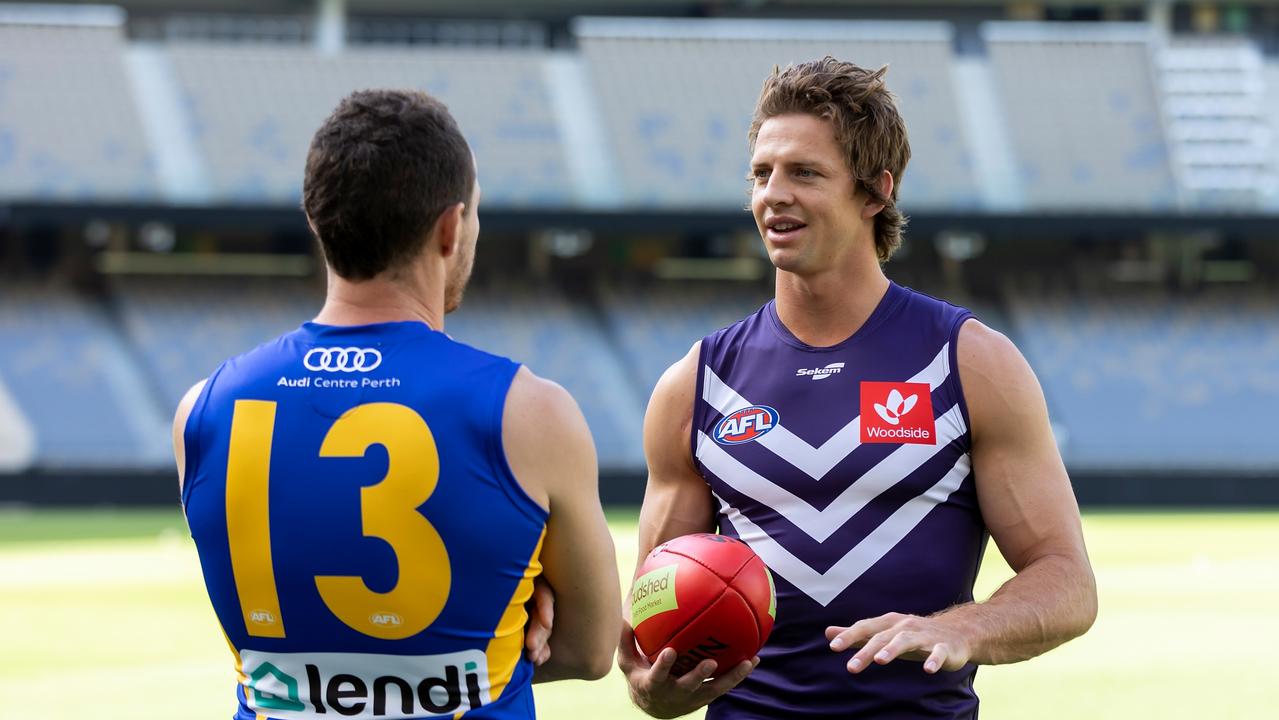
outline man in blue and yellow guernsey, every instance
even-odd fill
[[[511,361],[456,342],[443,332],[444,315],[458,306],[471,269],[478,232],[479,187],[470,148],[444,105],[421,92],[373,90],[347,96],[316,133],[307,158],[303,205],[327,261],[328,295],[317,317],[300,328],[222,364],[183,398],[174,421],[174,442],[183,503],[213,606],[235,659],[239,720],[274,718],[533,718],[532,683],[566,678],[600,678],[609,670],[621,620],[615,554],[598,498],[596,457],[589,431],[575,402],[563,389]],[[525,605],[538,608],[531,623]]]

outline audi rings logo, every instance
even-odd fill
[[[382,363],[382,356],[379,350],[371,348],[345,347],[313,348],[304,357],[304,366],[310,371],[344,372],[368,372],[377,368]]]

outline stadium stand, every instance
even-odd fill
[[[123,13],[105,7],[91,13],[72,13],[70,17],[25,11],[21,8],[0,6],[0,197],[34,200],[134,200],[154,197],[157,187],[153,161],[134,105],[124,63],[125,38],[122,31]]]
[[[1263,97],[1265,115],[1268,121],[1268,127],[1271,139],[1269,156],[1271,165],[1279,173],[1279,61],[1272,60],[1263,64],[1262,77],[1266,91]],[[1275,191],[1263,207],[1271,211],[1279,209],[1279,190]]]
[[[145,367],[146,377],[156,384],[162,412],[169,416],[187,390],[196,382],[208,376],[223,360],[247,351],[293,328],[317,313],[323,301],[322,289],[312,282],[279,279],[167,278],[130,277],[118,279],[114,288],[124,330]]]
[[[565,387],[580,404],[595,439],[601,467],[612,470],[644,467],[639,431],[646,396],[638,393],[615,346],[606,334],[602,320],[586,305],[570,302],[551,287],[504,286],[499,293],[478,288],[469,292],[460,310],[447,319],[446,330],[452,337],[485,350],[508,356],[528,365],[532,371]]]
[[[81,300],[68,291],[35,286],[7,283],[0,290],[0,366],[0,376],[34,431],[36,443],[35,463],[48,468],[95,468],[155,466],[168,458],[167,426],[124,340],[115,333],[110,317],[100,307]]]
[[[951,72],[951,25],[944,23],[920,22],[883,23],[837,22],[582,18],[573,25],[581,54],[602,109],[612,150],[620,168],[625,202],[630,205],[693,208],[734,208],[746,203],[750,114],[764,78],[773,67],[833,55],[870,67],[890,64],[888,81],[909,127],[914,158],[901,184],[901,203],[908,207],[975,207],[979,197],[973,178],[971,159],[958,114]]]
[[[607,290],[602,299],[611,335],[615,340],[638,392],[645,398],[668,367],[687,353],[692,345],[713,331],[734,323],[752,313],[771,298],[770,290],[757,286],[742,287],[670,282],[644,287]]]
[[[1171,143],[1171,152],[1185,204],[1191,207],[1255,207],[1267,203],[1275,192],[1275,170],[1270,123],[1264,102],[1266,87],[1261,53],[1255,45],[1243,39],[1210,38],[1167,42],[1156,54],[1155,61],[1162,90],[1163,107]]]
[[[1257,288],[1208,289],[1196,297],[1151,290],[1072,292],[1058,284],[1021,280],[1010,283],[1008,294],[1010,315],[1019,333],[1020,345],[1043,382],[1053,416],[1067,432],[1060,440],[1065,461],[1074,469],[1215,471],[1273,469],[1279,467],[1279,449],[1268,412],[1279,399],[1279,320],[1274,311],[1279,298],[1274,291]]]
[[[1161,210],[1174,207],[1178,201],[1177,185],[1172,173],[1150,58],[1155,39],[1151,26],[1138,23],[996,23],[981,27],[1017,161],[1025,201],[1027,208],[1117,211],[1125,209]]]
[[[15,473],[27,470],[34,465],[36,453],[34,430],[0,376],[0,473]]]
[[[283,45],[216,44],[175,42],[167,46],[189,122],[188,130],[208,163],[211,191],[215,197],[248,204],[293,203],[300,197],[305,156],[313,133],[342,97],[357,88],[400,87],[426,90],[449,104],[476,156],[486,204],[512,206],[569,204],[573,198],[573,186],[545,82],[544,65],[551,52],[522,48],[358,48],[327,56],[307,47]]]

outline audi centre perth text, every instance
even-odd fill
[[[397,388],[401,386],[401,381],[398,377],[382,378],[371,378],[367,377],[357,378],[328,377],[322,376],[310,377],[290,378],[281,376],[276,383],[278,387],[309,388],[313,387],[325,389],[330,388]]]

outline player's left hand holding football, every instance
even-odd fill
[[[633,630],[628,622],[624,622],[617,657],[618,665],[627,679],[632,700],[642,711],[654,718],[677,718],[701,708],[739,684],[759,663],[758,656],[740,663],[735,668],[711,680],[717,665],[713,660],[704,660],[683,675],[672,676],[671,671],[677,657],[676,651],[669,647],[663,649],[652,664],[637,648]]]
[[[872,663],[883,665],[899,658],[923,662],[924,671],[931,674],[941,670],[956,671],[969,662],[971,651],[966,637],[940,617],[925,617],[896,613],[891,613],[877,617],[864,619],[848,627],[835,626],[828,627],[825,632],[832,651],[841,652],[851,648],[860,648],[846,664],[850,673],[859,673]]]

